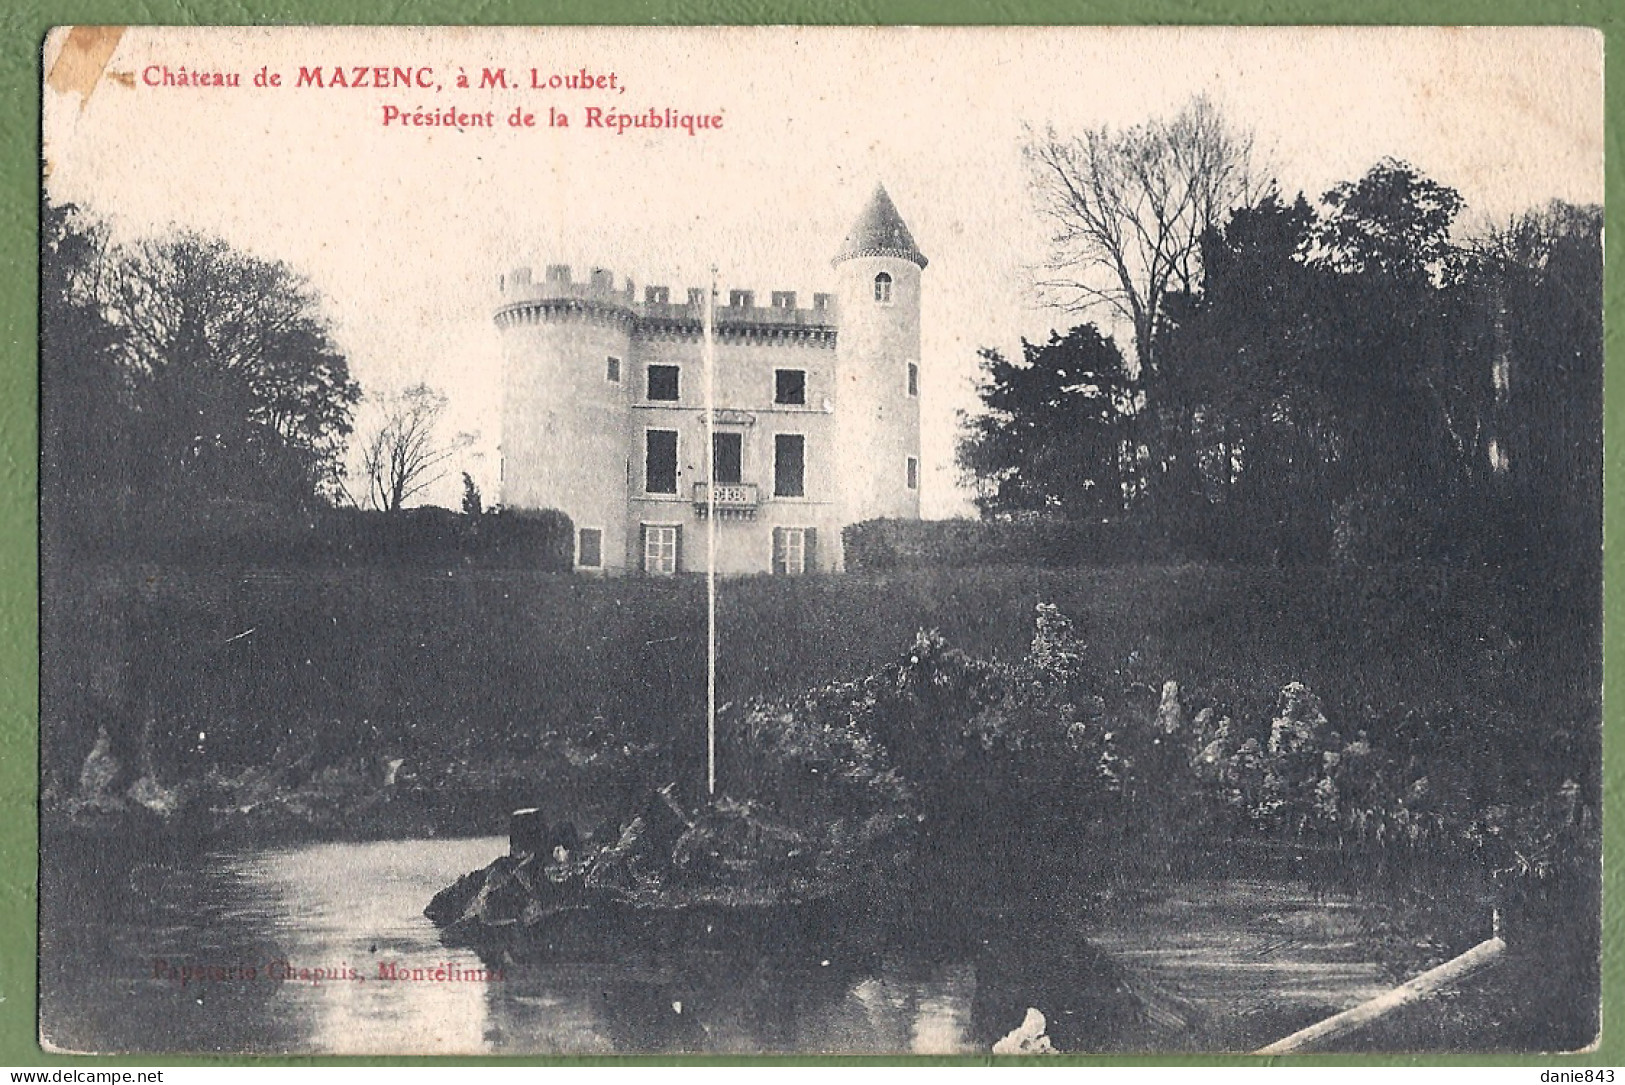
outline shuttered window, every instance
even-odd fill
[[[809,527],[776,527],[773,534],[773,555],[772,570],[775,575],[801,575],[816,570],[816,529]]]
[[[670,576],[675,574],[680,566],[680,526],[674,525],[643,524],[642,528],[643,572],[656,576]]]

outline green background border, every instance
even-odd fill
[[[39,175],[40,49],[46,29],[55,24],[355,23],[460,24],[606,23],[621,24],[791,23],[970,24],[1561,24],[1599,27],[1605,33],[1607,100],[1607,259],[1606,538],[1615,540],[1622,526],[1620,469],[1625,465],[1625,373],[1618,316],[1625,310],[1620,271],[1625,241],[1620,165],[1625,97],[1625,5],[1616,0],[1467,2],[1456,0],[1231,0],[1227,3],[1033,0],[920,0],[856,4],[839,0],[604,0],[543,4],[530,0],[399,0],[393,3],[332,0],[86,0],[64,3],[23,0],[0,18],[0,196],[0,275],[0,581],[0,983],[0,1066],[117,1064],[167,1066],[344,1064],[401,1065],[460,1061],[443,1059],[374,1059],[80,1058],[43,1055],[35,1039],[35,903],[37,740],[37,199]],[[1618,550],[1606,557],[1606,663],[1604,1039],[1597,1053],[1567,1057],[1481,1057],[1305,1058],[1306,1065],[1625,1065],[1619,1008],[1625,1001],[1625,850],[1625,774],[1620,765],[1621,684],[1625,679],[1619,632],[1625,597],[1619,583],[1625,560]],[[1267,1059],[1199,1058],[1067,1059],[1089,1064],[1250,1065]],[[664,1063],[670,1059],[512,1059],[505,1064]],[[1004,1059],[822,1059],[826,1063],[960,1063]],[[715,1065],[808,1060],[686,1059]]]

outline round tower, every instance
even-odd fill
[[[873,518],[918,518],[920,514],[920,276],[927,262],[882,184],[877,186],[833,260],[838,279],[839,325],[836,348],[836,434],[837,481],[846,524]]]
[[[569,515],[575,526],[575,564],[581,570],[623,571],[627,561],[627,471],[630,336],[636,310],[631,282],[618,291],[611,272],[595,268],[585,283],[573,282],[569,266],[553,265],[541,283],[533,282],[529,268],[518,269],[501,280],[502,301],[495,316],[503,344],[501,501],[506,508],[518,510],[557,509]]]

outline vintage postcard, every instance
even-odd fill
[[[41,226],[42,805],[39,1038],[53,1052],[494,1054],[1582,1051],[1600,1038],[1602,37],[1586,29],[585,28],[61,27],[45,41]]]

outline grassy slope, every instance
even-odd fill
[[[43,685],[47,764],[71,775],[103,720],[136,727],[147,716],[176,736],[204,731],[217,756],[230,748],[249,760],[313,735],[323,753],[522,752],[546,732],[641,723],[653,734],[699,714],[704,704],[704,587],[702,581],[590,580],[563,575],[493,572],[422,574],[375,571],[268,573],[102,569],[67,572],[48,581],[45,594]],[[719,691],[723,701],[790,693],[818,682],[861,676],[905,650],[919,628],[938,628],[950,642],[978,654],[1011,657],[1025,650],[1037,601],[1053,601],[1074,618],[1111,681],[1152,689],[1168,678],[1265,709],[1282,683],[1303,680],[1323,695],[1332,714],[1470,692],[1509,702],[1575,686],[1549,665],[1510,651],[1496,624],[1497,597],[1464,580],[1442,590],[1406,581],[1332,580],[1325,571],[1183,566],[1058,570],[995,568],[786,580],[767,578],[727,581],[721,586]]]

